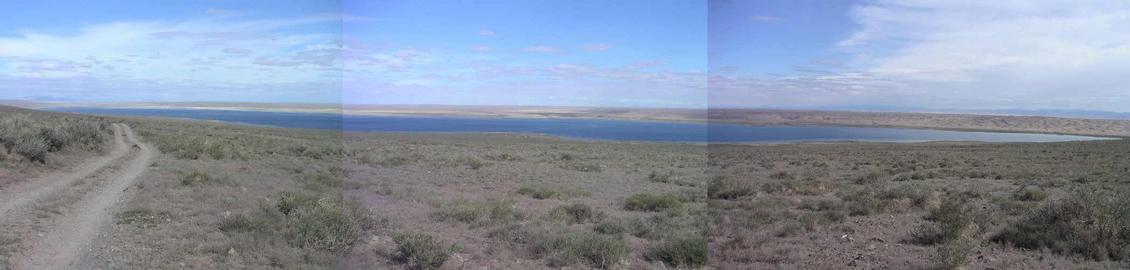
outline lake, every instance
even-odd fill
[[[711,142],[787,142],[832,141],[906,142],[949,141],[1016,142],[1052,142],[1106,139],[1098,137],[1027,133],[983,132],[890,128],[845,127],[837,126],[759,126],[651,121],[565,118],[495,118],[440,116],[400,116],[346,115],[323,113],[266,112],[252,111],[185,109],[122,109],[100,108],[61,108],[54,111],[90,114],[186,118],[291,128],[338,129],[349,131],[393,132],[428,132],[449,133],[472,132],[501,132],[542,134],[575,139],[658,142],[703,143],[707,138]]]

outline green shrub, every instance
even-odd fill
[[[556,199],[561,197],[561,193],[556,190],[552,188],[546,187],[527,186],[519,188],[517,191],[518,194],[530,196],[530,197],[541,200],[548,199]]]
[[[17,139],[11,147],[11,151],[24,157],[33,162],[46,163],[47,154],[50,149],[48,142],[42,138],[33,136],[24,136]]]
[[[678,268],[689,268],[691,269],[703,267],[707,262],[709,257],[706,238],[698,234],[683,234],[678,236],[665,240],[663,244],[653,249],[650,257],[662,261],[668,265]]]
[[[770,175],[769,178],[773,179],[784,180],[791,180],[795,178],[795,175],[786,171],[779,171]]]
[[[347,208],[341,199],[337,197],[323,197],[312,201],[308,201],[291,210],[287,216],[286,232],[295,246],[302,248],[311,248],[332,251],[339,251],[348,248],[359,239],[366,222],[364,218],[357,215],[356,209]]]
[[[667,172],[651,172],[648,176],[648,180],[652,182],[661,183],[671,183],[675,173],[672,170]]]
[[[213,179],[206,173],[197,171],[193,171],[193,172],[181,175],[179,179],[181,184],[187,186],[196,184],[197,185],[204,185],[210,183]]]
[[[886,173],[879,171],[873,171],[855,178],[853,182],[860,185],[867,185],[876,184],[881,182],[886,179],[887,175]]]
[[[458,166],[465,166],[473,170],[477,170],[482,168],[488,164],[477,158],[471,157],[461,157],[454,160],[454,164]]]
[[[1045,199],[1048,195],[1044,190],[1039,187],[1035,186],[1026,186],[1019,191],[1018,191],[1015,197],[1017,200],[1026,201],[1041,201]]]
[[[841,195],[845,208],[850,215],[855,216],[865,216],[879,213],[885,210],[884,202],[877,195],[867,191],[860,192],[854,192]]]
[[[453,220],[478,226],[486,225],[501,224],[507,223],[523,219],[524,215],[515,208],[513,202],[508,200],[492,200],[477,202],[462,200],[457,200],[442,205],[433,213],[433,217],[440,221],[449,221]]]
[[[937,248],[931,256],[930,259],[932,264],[928,269],[946,270],[959,269],[963,266],[968,263],[968,256],[974,247],[973,242],[968,240],[961,240],[948,243]]]
[[[317,171],[315,172],[311,172],[305,173],[299,176],[299,182],[305,184],[307,188],[312,190],[335,189],[339,189],[344,183],[344,176],[341,176],[326,172]]]
[[[1120,193],[1112,193],[1091,192],[1077,194],[1072,197],[1050,203],[1031,213],[1026,217],[1010,225],[992,237],[993,241],[1012,244],[1017,247],[1029,249],[1039,249],[1046,248],[1058,253],[1083,255],[1098,260],[1126,260],[1130,254],[1130,206],[1130,198]]]
[[[682,203],[676,195],[663,193],[642,193],[630,196],[626,201],[624,206],[626,210],[641,211],[660,211],[675,208],[681,206]]]
[[[423,233],[401,233],[392,237],[397,246],[397,260],[406,264],[408,269],[431,270],[440,268],[452,254],[458,252],[461,248],[457,245],[453,244],[449,246],[427,234]]]
[[[600,220],[604,217],[604,213],[601,212],[586,204],[573,204],[571,205],[559,206],[550,211],[550,216],[565,220],[568,224],[576,224],[587,223]]]
[[[722,176],[718,176],[711,179],[707,188],[707,196],[711,199],[720,199],[727,200],[734,199],[755,194],[755,190],[753,186],[748,183],[728,178]]]
[[[287,191],[281,193],[280,198],[277,204],[277,207],[280,212],[285,215],[289,215],[297,209],[302,207],[311,206],[317,201],[317,197],[300,193]]]
[[[53,115],[49,116],[26,114],[8,114],[0,116],[0,146],[8,151],[8,154],[16,154],[31,162],[46,163],[48,153],[57,152],[69,147],[81,147],[86,150],[100,150],[102,146],[107,140],[106,132],[104,124],[89,117],[73,117]]]
[[[926,219],[932,222],[917,227],[912,233],[912,239],[915,243],[927,245],[952,242],[959,239],[965,234],[970,233],[975,217],[974,210],[961,199],[953,197],[948,197],[942,201],[940,206],[930,212]]]
[[[534,251],[538,254],[547,255],[550,266],[557,267],[579,264],[600,269],[608,269],[622,261],[631,251],[621,237],[602,235],[587,231],[581,231],[555,235],[546,241],[535,244]]]
[[[593,231],[601,234],[612,235],[616,235],[624,233],[628,231],[628,228],[621,221],[615,220],[606,220],[595,225],[592,229]]]
[[[561,227],[543,223],[533,222],[513,224],[492,230],[490,237],[524,245],[534,254],[540,257],[546,258],[548,264],[553,267],[563,267],[569,265],[582,265],[595,268],[609,268],[614,266],[624,259],[631,251],[620,235],[604,235],[589,231],[568,231]]]

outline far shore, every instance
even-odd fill
[[[43,102],[0,102],[24,108],[39,109],[89,107],[98,108],[141,109],[181,109],[308,113],[327,113],[348,115],[397,116],[443,116],[509,118],[580,118],[649,121],[662,121],[702,123],[707,122],[762,126],[767,125],[812,125],[926,129],[964,131],[1043,133],[1051,134],[1126,137],[1130,136],[1130,120],[1092,119],[1015,115],[989,115],[915,112],[882,112],[818,111],[763,109],[709,109],[562,107],[534,106],[467,106],[445,105],[352,105],[320,104],[253,103],[192,102],[178,103],[81,103]]]

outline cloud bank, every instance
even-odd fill
[[[797,73],[781,75],[755,74],[715,74],[710,79],[710,106],[727,107],[830,107],[848,105],[894,104],[924,108],[968,109],[1015,108],[1039,109],[1048,108],[1130,111],[1130,26],[1130,2],[1094,0],[1080,1],[1043,0],[1035,1],[918,0],[878,0],[861,3],[851,9],[849,16],[857,26],[843,40],[829,46],[830,53],[850,55],[842,65],[812,65],[796,67]]]
[[[86,25],[71,33],[55,33],[26,30],[16,36],[0,36],[0,91],[0,98],[54,97],[59,99],[188,101],[202,100],[263,101],[311,100],[321,102],[338,102],[340,98],[340,33],[336,31],[341,19],[333,15],[313,15],[299,18],[259,19],[244,17],[233,11],[213,9],[205,11],[207,16],[181,21],[120,21]]]

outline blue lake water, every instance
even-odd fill
[[[955,131],[915,129],[824,126],[759,126],[651,121],[563,118],[542,119],[538,118],[485,118],[438,116],[398,116],[346,115],[323,113],[304,113],[182,109],[120,109],[98,108],[61,108],[54,111],[90,114],[167,117],[197,119],[292,128],[337,129],[349,131],[398,132],[502,132],[543,134],[576,139],[663,142],[704,143],[708,138],[710,142],[780,142],[835,141],[908,142],[944,141],[1023,142],[1051,142],[1105,139],[1096,137],[1048,134]]]

